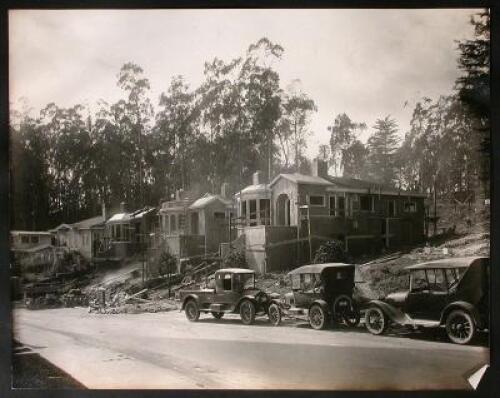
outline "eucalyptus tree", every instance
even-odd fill
[[[366,123],[359,123],[352,121],[348,115],[343,113],[336,116],[333,124],[327,127],[328,131],[331,133],[330,142],[331,162],[334,168],[335,175],[342,175],[344,166],[344,155],[347,149],[354,141],[357,137],[359,131],[366,129]]]

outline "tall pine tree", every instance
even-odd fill
[[[375,180],[385,184],[393,185],[396,179],[396,172],[395,155],[398,148],[398,144],[399,140],[397,134],[398,128],[395,120],[390,118],[390,116],[387,116],[383,119],[378,119],[373,127],[375,131],[369,138],[367,144],[369,152],[368,159],[370,170],[370,177]]]

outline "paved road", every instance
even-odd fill
[[[205,315],[196,323],[189,323],[180,312],[111,315],[89,314],[84,308],[31,311],[17,308],[14,314],[15,337],[89,388],[194,388],[263,389],[469,389],[466,375],[489,361],[488,349],[481,346],[460,346],[419,337],[372,336],[360,328],[353,330],[344,329],[315,331],[303,323],[289,323],[279,327],[272,327],[263,319],[252,326],[243,326],[235,315],[217,321]]]

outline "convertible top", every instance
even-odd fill
[[[448,268],[467,268],[473,263],[479,260],[489,260],[489,257],[475,256],[476,257],[471,257],[449,258],[443,259],[422,263],[417,264],[406,267],[406,269],[425,269]]]
[[[339,263],[326,263],[324,264],[315,264],[305,265],[297,268],[289,272],[287,275],[291,275],[309,273],[320,273],[324,270],[328,268],[350,268],[355,266],[353,264]]]

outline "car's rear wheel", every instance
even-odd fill
[[[328,314],[323,307],[318,304],[314,304],[309,311],[309,322],[312,328],[318,330],[325,329],[328,323],[329,319]]]
[[[253,302],[249,300],[244,300],[240,305],[240,316],[243,324],[248,325],[250,325],[254,323],[255,319],[255,315],[256,311],[255,306]]]
[[[224,313],[222,312],[211,312],[212,316],[216,319],[221,319],[224,315]]]
[[[268,313],[268,317],[270,322],[273,326],[277,326],[281,323],[282,313],[281,315],[281,310],[278,304],[274,303],[273,303],[269,306]]]
[[[453,311],[447,316],[446,321],[446,331],[448,336],[451,341],[457,344],[468,344],[472,340],[474,336],[476,331],[476,327],[474,321],[469,313],[463,310],[458,309]]]
[[[189,321],[194,322],[198,321],[198,320],[200,316],[200,312],[197,303],[192,299],[185,304],[185,308],[184,308],[186,316],[186,317]]]
[[[388,326],[388,320],[386,316],[382,310],[376,306],[372,306],[366,310],[365,319],[365,326],[369,332],[375,335],[379,335],[383,334],[386,330]]]

